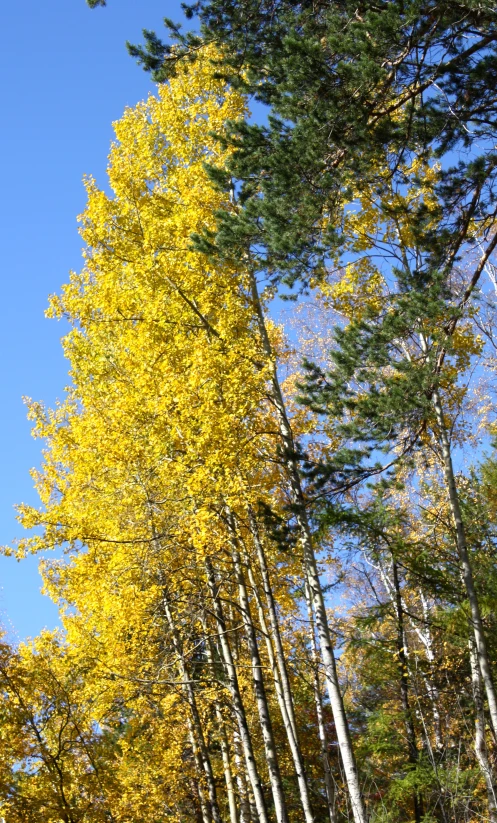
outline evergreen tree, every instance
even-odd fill
[[[217,232],[204,240],[204,247],[235,257],[250,248],[262,268],[269,268],[277,278],[307,282],[342,242],[343,209],[351,199],[351,185],[363,192],[386,184],[378,169],[387,166],[392,181],[402,183],[401,165],[413,157],[433,153],[446,158],[438,186],[445,217],[438,234],[430,237],[430,256],[434,267],[456,258],[465,240],[469,221],[479,220],[486,229],[492,223],[495,205],[497,98],[497,13],[492,3],[455,2],[349,2],[329,3],[245,0],[202,0],[184,7],[188,18],[198,17],[202,34],[182,33],[177,25],[165,20],[174,45],[164,45],[155,33],[145,32],[145,45],[129,50],[158,81],[171,75],[181,59],[194,59],[200,40],[213,40],[226,49],[218,71],[270,108],[266,126],[247,122],[231,127],[231,142],[236,148],[227,173],[217,175],[218,180],[239,180],[241,208],[237,214],[220,212]],[[454,165],[455,152],[464,151],[464,159]]]

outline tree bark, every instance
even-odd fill
[[[265,800],[253,750],[250,732],[240,691],[236,669],[227,636],[227,630],[214,572],[211,562],[207,559],[205,563],[206,567],[207,579],[213,605],[214,616],[216,620],[219,642],[225,669],[234,712],[237,722],[248,776],[253,794],[258,817],[259,823],[269,823]]]
[[[331,823],[337,823],[335,808],[335,782],[331,771],[328,754],[328,742],[324,720],[324,715],[319,672],[319,656],[316,641],[316,636],[314,616],[312,606],[310,591],[307,581],[305,581],[305,593],[309,624],[309,633],[313,666],[313,688],[318,724],[318,729],[323,767],[328,814]]]
[[[251,820],[255,822],[259,819],[254,806],[254,813],[251,812],[251,800],[249,797],[245,775],[245,770],[243,766],[243,758],[241,752],[241,746],[240,737],[238,729],[234,726],[233,731],[233,746],[236,771],[236,781],[238,790],[240,813],[240,823],[250,823]]]
[[[300,476],[295,457],[295,444],[277,374],[276,366],[268,335],[255,277],[252,272],[251,277],[251,288],[254,307],[257,315],[261,339],[265,352],[272,364],[272,384],[271,397],[276,413],[290,487],[291,497],[299,529],[304,561],[304,573],[309,585],[330,701],[355,823],[367,823],[367,814],[361,790],[351,737],[338,680],[336,664],[323,594],[318,571]]]
[[[497,697],[492,677],[487,646],[478,599],[475,587],[472,567],[467,547],[465,529],[462,517],[452,461],[451,448],[445,424],[439,392],[435,390],[432,397],[435,414],[438,426],[443,459],[443,465],[451,512],[456,530],[456,543],[462,577],[468,599],[472,626],[475,642],[476,653],[487,699],[490,719],[494,738],[497,743]]]
[[[271,584],[264,548],[260,536],[257,522],[252,508],[248,506],[248,514],[250,529],[256,551],[271,628],[271,634],[274,644],[282,694],[288,718],[295,740],[297,740],[297,727],[292,693],[286,664],[286,660],[281,637],[276,605]]]
[[[191,741],[193,752],[201,773],[203,771],[207,786],[209,801],[206,823],[221,823],[221,816],[218,803],[215,781],[209,754],[205,740],[194,689],[186,666],[180,637],[175,625],[167,596],[164,591],[163,596],[163,604],[177,658],[177,664],[182,683],[183,691],[190,709],[191,716],[189,720]],[[199,787],[199,795],[202,808],[202,816],[205,817],[204,805],[206,804],[200,780]]]
[[[234,521],[232,513],[228,511],[227,518],[231,536],[232,557],[238,587],[240,607],[245,629],[247,643],[252,665],[252,673],[255,695],[271,786],[277,823],[288,823],[288,818],[277,753],[269,708],[264,682],[263,671],[259,651],[241,559],[238,547]]]
[[[218,699],[216,697],[214,701],[222,758],[228,802],[231,823],[238,823],[238,816],[235,791],[230,759],[230,754],[224,719]],[[203,625],[205,636],[207,658],[212,672],[213,677],[215,677],[215,664],[212,640],[209,633],[209,628],[204,614]]]
[[[485,781],[487,795],[489,819],[490,823],[497,823],[497,805],[496,790],[489,761],[485,737],[485,717],[481,674],[478,662],[478,658],[475,641],[471,636],[469,646],[472,687],[475,710],[475,751],[479,766]]]
[[[249,559],[246,560],[249,579],[257,602],[260,626],[265,637],[269,661],[273,676],[274,686],[294,765],[304,816],[306,823],[314,823],[314,818],[312,810],[303,760],[297,736],[295,715],[277,617],[263,549],[258,533],[256,523],[251,524],[254,542],[258,544],[257,550],[263,579],[263,586],[266,596],[266,602],[270,616],[271,634],[268,627],[263,607]],[[276,651],[276,658],[273,646],[274,640]]]
[[[426,655],[430,668],[430,677],[423,674],[423,678],[432,708],[432,712],[434,727],[435,749],[440,753],[443,749],[443,742],[440,711],[439,712],[440,697],[438,689],[433,680],[435,657],[433,650],[433,642],[428,620],[429,614],[428,603],[421,589],[419,593],[423,611],[424,627],[423,633],[417,629],[417,633],[426,650]]]

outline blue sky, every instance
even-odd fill
[[[167,0],[108,0],[108,7],[91,11],[83,0],[21,0],[3,5],[0,62],[2,97],[2,123],[0,131],[1,197],[0,203],[2,314],[0,326],[1,376],[1,416],[0,434],[3,469],[0,476],[0,544],[8,544],[23,531],[15,519],[14,505],[19,502],[37,503],[29,470],[40,464],[41,442],[32,440],[22,400],[23,394],[51,404],[64,393],[68,366],[62,355],[60,341],[65,327],[44,317],[48,294],[59,290],[71,268],[80,268],[82,242],[78,234],[76,217],[84,208],[83,174],[90,173],[104,183],[107,152],[112,136],[112,121],[120,117],[126,105],[133,105],[154,88],[150,80],[127,54],[124,41],[140,42],[142,27],[161,31],[163,16],[180,19],[179,2]],[[0,618],[12,641],[35,635],[43,626],[54,627],[58,621],[55,607],[40,592],[37,557],[19,563],[12,558],[0,557]]]

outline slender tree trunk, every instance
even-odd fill
[[[221,709],[217,700],[215,704],[216,715],[219,728],[220,738],[220,742],[225,779],[228,799],[228,803],[231,823],[238,823],[238,816],[236,800],[236,795],[230,761],[229,745]]]
[[[407,654],[405,641],[404,616],[397,564],[392,556],[392,574],[395,597],[394,603],[397,621],[397,650],[399,669],[401,700],[405,721],[406,734],[408,746],[408,756],[409,762],[413,768],[418,764],[418,753],[414,723],[409,698],[409,679],[407,663]],[[422,800],[418,792],[414,790],[413,797],[413,810],[416,823],[420,823],[423,813],[423,807]]]
[[[205,823],[209,818],[205,816],[205,798],[201,794],[201,790],[199,787],[199,781],[190,776],[189,781],[193,805],[194,805],[194,812],[196,823]],[[192,744],[191,733],[189,733],[190,741]],[[196,757],[194,753],[194,759],[197,765]]]
[[[497,742],[497,697],[492,677],[486,640],[474,580],[471,562],[467,548],[465,530],[461,512],[458,494],[453,467],[450,443],[447,433],[439,393],[436,389],[433,393],[433,403],[438,426],[442,451],[444,471],[451,511],[456,531],[456,542],[462,577],[468,598],[469,606],[477,656],[488,704],[490,720],[494,738]]]
[[[245,762],[242,743],[237,722],[233,726],[233,744],[236,762],[238,766],[237,777],[237,784],[240,788],[240,797],[245,802],[239,808],[246,813],[246,820],[255,823],[259,820],[258,813],[250,780],[245,766],[241,765]],[[239,632],[231,632],[231,638],[232,642],[231,646],[233,659],[235,667],[238,665],[239,655]],[[229,619],[234,626],[234,619],[231,602],[229,605]],[[222,651],[219,645],[219,654],[222,659]],[[236,716],[233,711],[232,706],[232,715]]]
[[[475,709],[475,751],[479,766],[485,781],[487,793],[489,819],[490,823],[497,823],[497,805],[496,790],[488,757],[485,735],[485,717],[481,674],[478,662],[478,657],[474,639],[471,636],[469,644],[470,663],[471,671],[473,696]]]
[[[434,726],[435,748],[440,753],[443,749],[443,743],[440,712],[439,710],[440,700],[438,689],[435,684],[433,678],[433,669],[435,660],[435,656],[433,650],[433,642],[428,620],[429,614],[428,604],[423,592],[421,590],[419,593],[423,611],[424,627],[424,632],[417,632],[426,650],[426,655],[431,671],[430,676],[423,675],[423,679],[432,708],[432,713]]]
[[[251,612],[250,603],[246,586],[241,559],[238,547],[234,521],[232,513],[228,511],[227,518],[231,536],[232,558],[238,587],[240,607],[244,624],[247,643],[252,664],[252,672],[255,695],[271,786],[277,823],[288,823],[288,818],[271,718],[267,699],[261,662],[256,634]]]
[[[250,732],[240,691],[236,669],[228,640],[226,625],[214,572],[210,561],[206,559],[206,569],[208,584],[212,600],[214,615],[216,620],[219,642],[227,678],[228,686],[231,696],[234,713],[237,720],[247,773],[249,778],[260,823],[269,823],[265,800],[253,750]]]
[[[230,818],[231,823],[238,823],[238,817],[235,790],[231,766],[229,748],[224,719],[219,701],[215,697],[214,702],[216,715],[225,780]],[[216,676],[215,669],[215,663],[212,640],[209,633],[209,628],[204,614],[202,621],[206,640],[206,655],[214,678]]]
[[[298,783],[300,797],[306,823],[313,823],[314,819],[312,811],[303,760],[296,732],[296,724],[292,697],[286,669],[278,623],[262,546],[259,540],[259,550],[263,557],[263,567],[265,571],[265,580],[263,572],[263,585],[266,595],[266,600],[270,617],[271,635],[269,629],[253,572],[248,557],[246,561],[250,585],[252,586],[257,604],[261,628],[266,640],[266,644],[270,666],[272,671],[275,689],[282,718],[291,752]],[[286,679],[286,685],[282,686],[282,668]],[[275,640],[276,654],[279,659],[277,664],[272,640]]]
[[[435,745],[438,752],[442,751],[443,747],[441,729],[441,722],[439,710],[439,693],[432,679],[425,674],[421,673],[431,705],[434,724]],[[423,633],[412,617],[408,616],[410,624],[425,648],[427,659],[430,665],[430,669],[433,669],[434,658],[433,647],[431,636],[428,626],[428,608],[426,600],[422,591],[419,592],[422,605],[425,628]],[[385,587],[393,601],[397,603],[397,598],[394,587],[383,567],[380,560],[379,567],[380,573]],[[430,753],[432,753],[432,749],[427,730],[423,720],[423,725],[426,731],[426,740],[429,745]],[[400,595],[397,608],[404,610],[402,596]]]
[[[245,777],[245,769],[243,765],[243,758],[241,753],[242,749],[241,745],[239,732],[236,726],[233,730],[233,746],[236,771],[236,781],[238,790],[240,813],[240,823],[250,823],[251,819],[256,822],[258,819],[256,808],[251,814],[251,805]]]
[[[194,727],[191,719],[188,715],[187,720],[190,742],[192,749],[193,757],[198,775],[198,779],[195,784],[195,788],[198,795],[200,806],[201,816],[203,823],[211,823],[212,818],[202,782],[203,765],[194,731]]]
[[[292,693],[287,668],[285,655],[280,631],[276,605],[271,584],[264,548],[261,540],[257,523],[253,510],[249,505],[248,513],[250,528],[258,560],[270,623],[272,637],[274,645],[283,698],[286,708],[288,719],[293,732],[294,739],[297,740],[297,727]]]
[[[318,724],[318,729],[325,784],[325,788],[328,812],[330,823],[337,823],[335,808],[335,782],[331,771],[328,754],[328,740],[324,720],[324,714],[321,689],[321,685],[319,673],[319,656],[316,641],[316,635],[315,624],[310,591],[309,586],[307,581],[305,581],[305,594],[309,625],[309,633],[313,666],[313,688]]]
[[[180,637],[175,625],[167,596],[164,591],[163,596],[163,604],[171,635],[177,659],[178,670],[182,681],[183,689],[191,713],[190,728],[192,748],[201,772],[203,771],[207,786],[209,801],[209,811],[206,822],[221,823],[221,817],[219,809],[215,782],[209,754],[205,740],[194,689],[186,666]],[[199,789],[199,795],[202,807],[202,815],[205,816],[204,807],[206,802],[203,796],[203,788],[200,780]]]
[[[304,571],[309,584],[327,685],[348,789],[355,823],[366,823],[367,815],[362,795],[349,727],[338,680],[336,664],[323,594],[318,571],[300,476],[295,458],[295,445],[279,382],[254,274],[251,274],[252,296],[258,319],[262,343],[266,354],[273,364],[271,399],[275,407],[284,454],[284,458],[290,484],[291,496],[299,528],[304,560]]]

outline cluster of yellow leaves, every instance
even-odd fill
[[[31,644],[23,644],[16,653],[2,644],[0,661],[2,756],[0,760],[0,813],[11,823],[22,823],[27,820],[42,820],[47,823],[86,821],[93,823],[115,820],[132,822],[154,820],[151,811],[163,807],[166,797],[177,818],[193,805],[190,781],[195,777],[190,762],[184,758],[186,728],[181,713],[172,709],[178,698],[174,695],[161,699],[161,710],[168,715],[168,724],[164,723],[153,694],[136,700],[132,716],[123,697],[111,699],[111,683],[101,677],[95,678],[91,658],[83,659],[79,649],[73,649],[54,634],[44,632]]]
[[[414,158],[409,165],[405,165],[401,170],[406,180],[411,181],[404,191],[387,187],[375,194],[370,190],[358,189],[356,181],[350,180],[351,203],[344,207],[342,231],[347,240],[345,250],[353,259],[340,269],[339,276],[334,272],[314,284],[325,305],[349,321],[360,321],[368,311],[378,313],[385,304],[388,293],[387,275],[389,256],[388,247],[393,245],[405,250],[415,246],[416,241],[413,229],[412,213],[422,208],[432,217],[433,226],[439,214],[439,204],[434,192],[435,185],[439,178],[440,170],[438,163],[430,164],[419,158]],[[378,169],[378,179],[384,183],[388,181],[389,171],[387,167]]]
[[[385,288],[385,282],[383,277],[376,267],[375,268],[367,258],[361,258],[358,262],[347,264],[338,280],[332,279],[321,281],[319,285],[320,296],[326,307],[332,310],[350,321],[360,321],[365,315],[368,310],[372,310],[375,314],[379,312],[384,302]]]

